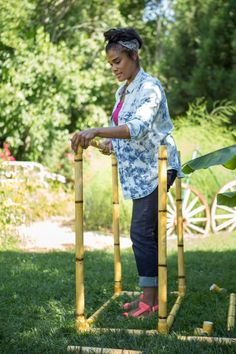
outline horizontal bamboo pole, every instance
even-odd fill
[[[88,332],[94,334],[115,333],[126,333],[132,335],[142,335],[149,336],[160,335],[157,330],[143,330],[131,329],[109,328],[90,328],[89,327]],[[178,335],[180,336],[170,336],[172,339],[175,338],[178,340],[185,341],[197,341],[210,343],[214,344],[215,343],[225,345],[236,345],[236,338],[213,337],[203,336],[182,336]]]
[[[141,330],[135,329],[109,328],[89,328],[88,327],[87,332],[94,334],[114,333],[126,333],[132,335],[152,335],[159,334],[157,330]]]
[[[89,324],[93,323],[104,309],[117,297],[118,297],[119,294],[115,294],[106,302],[92,315],[85,321]]]
[[[121,291],[120,295],[135,296],[137,296],[141,294],[141,292],[135,291]]]
[[[204,342],[212,344],[217,344],[228,345],[232,345],[230,344],[236,345],[236,338],[231,338],[217,337],[199,336],[177,336],[178,341],[179,340],[186,341],[193,341]]]
[[[108,146],[105,146],[102,144],[103,143],[95,140],[91,140],[89,143],[89,147],[90,146],[94,147],[100,150],[103,150],[104,153],[110,154],[110,150],[109,150]]]
[[[178,296],[178,297],[175,302],[175,303],[172,308],[167,318],[167,324],[169,331],[172,326],[175,319],[178,311],[182,302],[183,298],[183,296]]]
[[[231,293],[230,295],[229,306],[228,312],[227,325],[227,330],[229,331],[233,330],[233,329],[235,325],[235,319],[236,301],[236,295],[235,293]]]
[[[141,354],[142,352],[140,351],[124,349],[120,349],[104,348],[92,347],[74,346],[68,346],[67,349],[68,352],[85,353],[89,353],[108,354]]]
[[[110,303],[110,302],[114,300],[118,297],[122,295],[132,296],[136,296],[140,295],[140,292],[134,291],[122,291],[119,293],[115,294],[105,303],[92,315],[85,321],[89,324],[90,324],[94,322],[99,315]]]

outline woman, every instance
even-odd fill
[[[168,161],[168,188],[172,185],[177,174],[181,177],[181,171],[175,142],[170,134],[173,129],[173,125],[170,118],[165,93],[159,81],[148,74],[140,67],[138,51],[143,44],[138,32],[131,28],[119,28],[110,30],[104,33],[107,44],[105,48],[107,59],[111,66],[112,71],[120,82],[125,81],[118,89],[116,93],[116,101],[112,115],[110,127],[88,129],[74,134],[72,141],[72,149],[76,152],[79,144],[84,148],[88,147],[90,140],[96,137],[109,138],[103,143],[114,150],[118,162],[120,179],[124,198],[133,200],[133,205],[131,227],[131,238],[139,276],[139,286],[144,290],[139,300],[124,305],[124,309],[131,310],[123,315],[136,317],[148,315],[157,310],[158,263],[157,258],[157,250],[158,180],[157,153],[159,145],[167,145]]]

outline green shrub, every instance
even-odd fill
[[[107,156],[104,156],[94,149],[90,147],[84,154],[84,198],[85,202],[84,215],[85,229],[87,230],[112,231],[112,180],[111,157]],[[131,208],[131,203],[123,199],[121,190],[119,190],[120,202],[120,231],[127,234],[129,231]]]
[[[194,151],[197,155],[195,157],[202,155],[223,147],[235,144],[236,136],[234,131],[234,127],[230,124],[231,118],[236,113],[236,105],[226,101],[220,102],[216,102],[212,111],[210,113],[207,109],[207,104],[205,100],[199,99],[195,103],[190,105],[188,112],[183,116],[178,117],[174,122],[175,128],[174,135],[178,148],[181,153],[182,164],[187,161],[192,159]],[[203,170],[198,174],[193,174],[190,178],[190,183],[198,189],[206,198],[209,204],[210,205],[214,196],[221,186],[234,179],[234,172],[223,169],[219,166],[205,170]]]
[[[17,231],[17,226],[37,220],[41,220],[55,215],[68,216],[73,215],[73,198],[72,193],[66,192],[63,187],[56,183],[49,184],[48,187],[39,184],[35,181],[17,181],[12,179],[4,183],[2,182],[0,186],[0,247],[6,248],[17,241],[18,234]]]

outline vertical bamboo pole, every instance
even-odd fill
[[[184,296],[186,291],[185,277],[184,260],[184,251],[183,230],[183,226],[182,205],[182,194],[181,179],[177,178],[175,184],[176,182],[176,204],[177,226],[177,234],[178,256],[178,289],[179,295]],[[180,152],[179,155],[180,157]]]
[[[167,212],[167,151],[166,146],[160,146],[158,153],[158,299],[159,303],[158,318],[158,324],[157,329],[159,333],[166,334],[168,333],[167,316],[167,245],[166,234]]]
[[[82,330],[86,324],[84,316],[84,251],[83,228],[83,149],[79,145],[77,153],[74,160],[75,162],[75,223],[76,243],[75,247],[76,259],[76,330]]]
[[[227,330],[229,331],[233,330],[233,329],[235,325],[235,321],[236,303],[236,295],[235,293],[231,293],[230,296],[229,307],[228,311],[227,326]]]
[[[119,197],[118,182],[118,178],[117,161],[115,156],[113,152],[111,156],[112,162],[112,184],[113,206],[113,224],[114,246],[114,293],[116,294],[120,294],[122,290],[121,279],[121,267],[120,246],[120,240],[119,221],[120,217],[119,206]]]

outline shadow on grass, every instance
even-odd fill
[[[236,336],[235,332],[228,334],[226,328],[229,292],[236,291],[235,279],[236,265],[235,251],[228,250],[224,252],[194,251],[188,251],[185,255],[187,279],[187,294],[173,328],[173,336],[135,337],[124,334],[109,334],[96,336],[88,334],[77,335],[74,328],[75,270],[75,258],[73,253],[69,252],[35,253],[26,253],[14,251],[0,252],[0,302],[1,306],[0,337],[0,353],[7,353],[66,353],[67,344],[77,345],[120,348],[141,349],[145,353],[234,353],[236,348],[216,345],[211,345],[196,343],[179,342],[174,338],[175,333],[192,335],[195,327],[201,327],[204,320],[214,321],[214,336]],[[113,253],[100,251],[86,252],[85,259],[85,285],[86,315],[89,316],[105,302],[113,294]],[[127,299],[123,297],[111,304],[98,320],[95,326],[126,328],[156,328],[157,316],[143,320],[138,319],[127,320],[121,316],[121,303]],[[122,251],[123,277],[123,290],[137,290],[137,278],[133,254],[129,251]],[[172,254],[168,259],[169,272],[168,277],[168,291],[177,290],[177,262],[176,255]],[[219,295],[210,293],[209,288],[212,283],[218,283],[229,290],[226,294]],[[169,302],[169,309],[175,299],[171,296]]]

